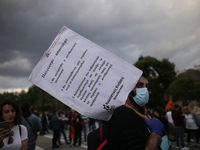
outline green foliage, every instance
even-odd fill
[[[157,105],[162,106],[164,106],[166,102],[164,100],[164,94],[169,85],[175,78],[176,73],[175,72],[175,67],[174,63],[169,62],[169,60],[165,58],[160,61],[155,58],[149,56],[145,57],[141,56],[138,60],[134,65],[138,68],[140,69],[147,74],[148,74],[149,86],[150,99],[148,105],[150,107],[156,107]]]
[[[2,100],[6,98],[8,98],[16,100],[20,106],[23,102],[27,101],[32,105],[33,109],[37,110],[38,111],[52,111],[54,109],[61,109],[66,111],[70,109],[70,108],[59,101],[49,94],[39,88],[35,86],[31,86],[28,91],[28,92],[23,91],[19,93],[9,93],[7,92],[0,94],[0,100]]]
[[[167,90],[167,93],[171,95],[174,101],[182,100],[184,105],[188,105],[188,103],[192,100],[200,100],[200,95],[199,97],[200,89],[200,84],[195,82],[191,77],[185,77],[183,78],[177,79],[173,82],[172,82]]]

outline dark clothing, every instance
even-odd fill
[[[74,141],[73,145],[76,146],[77,141],[79,140],[78,145],[81,145],[81,136],[82,128],[81,121],[81,117],[79,116],[75,119],[77,119],[78,117],[79,121],[80,122],[74,121],[74,125],[75,133]]]
[[[53,130],[53,134],[52,145],[53,147],[56,146],[58,145],[56,144],[59,138],[59,132],[60,124],[59,126],[60,120],[57,116],[57,115],[54,114],[52,117],[52,122]]]
[[[157,118],[164,124],[164,130],[162,136],[166,135],[168,132],[168,120],[163,116]],[[166,132],[167,132],[167,133],[166,134]]]
[[[110,125],[108,142],[109,144],[109,150],[137,150],[144,150],[146,146],[150,133],[146,126],[145,122],[143,121],[141,117],[136,114],[132,109],[125,106],[121,106],[115,110],[111,119]]]
[[[27,128],[28,134],[28,150],[33,150],[35,149],[37,136],[37,132],[41,130],[42,127],[39,119],[36,115],[30,113],[30,116],[23,117],[23,120],[21,124],[23,125]]]
[[[185,147],[184,142],[184,138],[183,140],[184,136],[184,118],[185,118],[181,111],[179,110],[173,110],[172,113],[172,117],[174,122],[174,126],[175,125],[178,132],[178,137],[176,143],[177,147],[180,147],[180,144],[182,148]],[[180,143],[179,141],[180,138]]]
[[[61,142],[60,140],[61,136],[61,132],[63,135],[64,139],[66,143],[68,142],[67,139],[65,131],[65,121],[61,120],[60,119],[60,124],[59,135],[59,139],[58,140],[60,144]]]
[[[57,142],[59,137],[59,129],[55,129],[53,132],[52,146],[55,147],[53,146],[57,146]]]
[[[181,111],[177,110],[173,110],[172,112],[172,116],[174,123],[175,126],[184,126],[184,117],[185,119],[184,115],[182,115]]]

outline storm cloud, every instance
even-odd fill
[[[25,89],[30,87],[31,83],[28,81],[28,77],[34,67],[48,48],[62,26],[66,26],[123,59],[132,64],[136,62],[141,55],[154,57],[160,60],[166,58],[175,64],[177,70],[181,70],[191,68],[195,65],[200,65],[200,8],[200,1],[194,0],[189,1],[187,0],[154,0],[150,1],[140,0],[128,0],[124,1],[118,0],[102,0],[98,1],[90,0],[36,0],[32,1],[24,0],[1,0],[0,3],[0,79],[0,91],[19,88]]]

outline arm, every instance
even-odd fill
[[[145,149],[148,150],[156,150],[158,147],[159,142],[161,138],[163,130],[164,130],[164,124],[159,120],[155,118],[151,119],[150,123],[149,121],[147,121],[143,116],[143,119],[149,129],[150,129],[151,133],[149,138]]]
[[[160,135],[154,132],[151,133],[146,146],[145,150],[156,150],[158,147],[161,137]]]
[[[28,148],[28,139],[26,139],[22,141],[22,143],[21,150],[27,150]]]

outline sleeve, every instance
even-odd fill
[[[200,126],[200,120],[196,114],[194,113],[192,113],[193,116],[196,123],[199,128]]]
[[[25,126],[21,125],[20,124],[21,128],[21,141],[28,139],[28,137],[27,128]]]
[[[37,122],[36,126],[37,124],[37,132],[41,130],[42,128],[41,122],[40,122],[39,118],[35,118],[37,119],[36,123]]]

